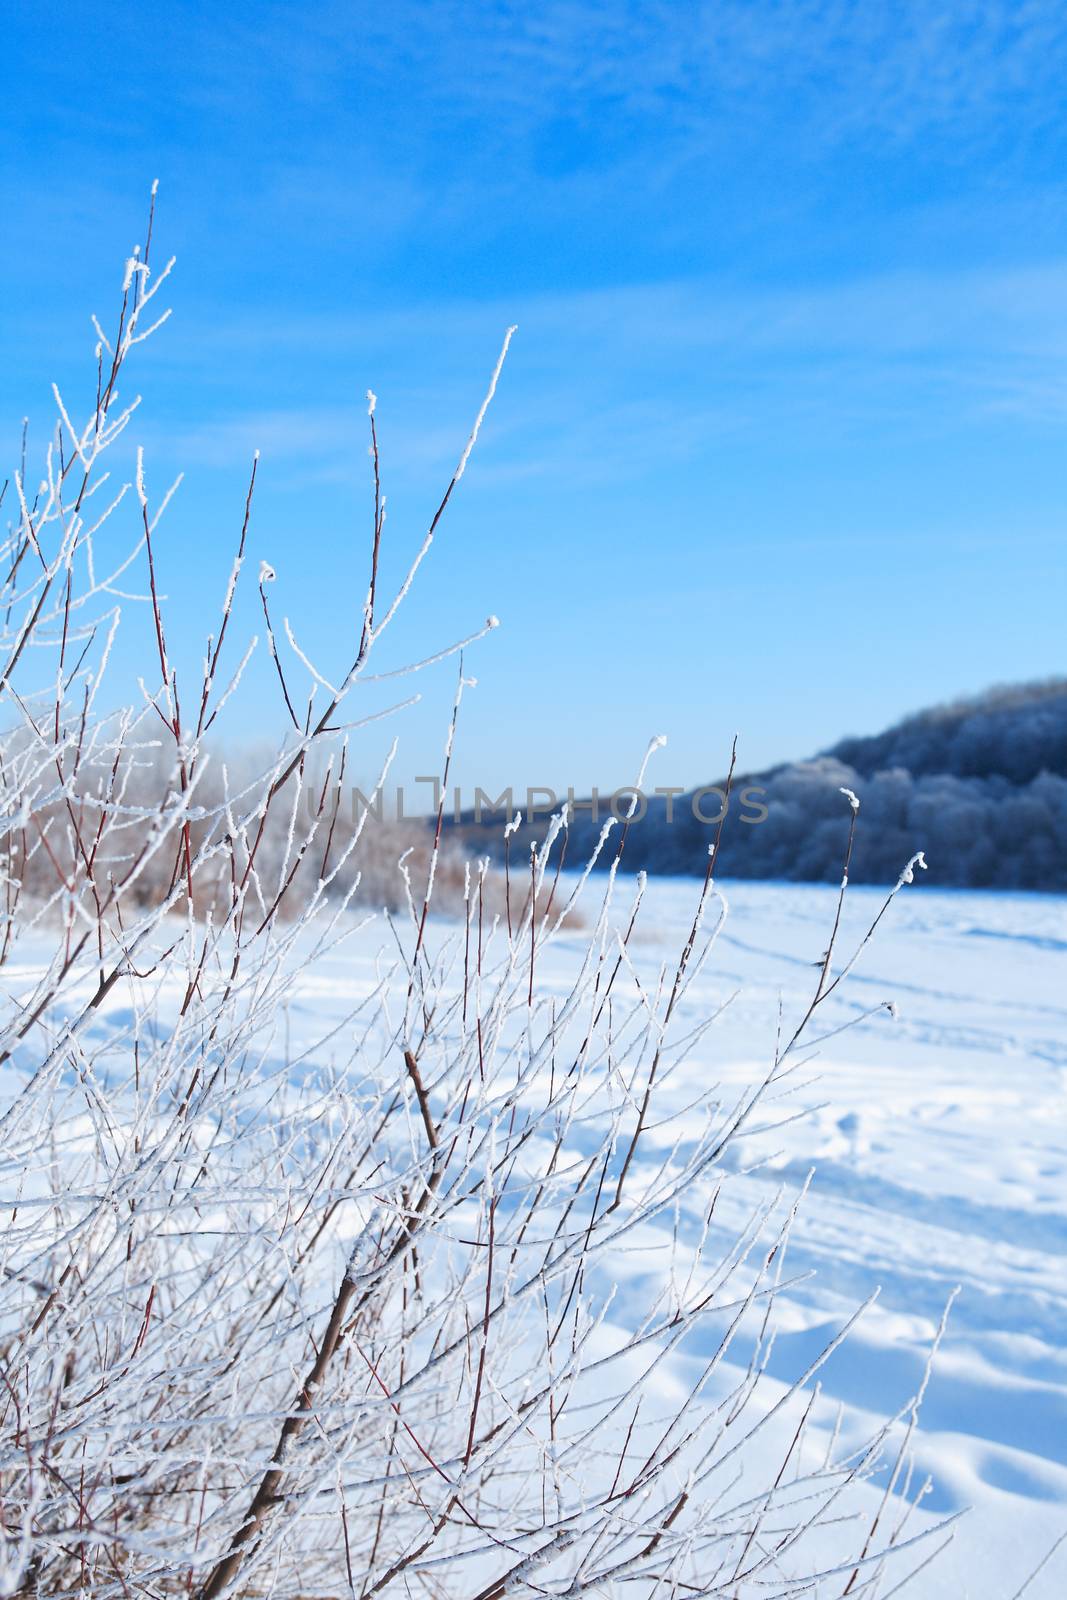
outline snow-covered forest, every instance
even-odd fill
[[[831,883],[837,880],[848,828],[835,798],[843,786],[862,796],[866,826],[856,843],[849,872],[856,883],[885,882],[908,852],[923,849],[929,862],[928,886],[1020,889],[1064,892],[1067,879],[1067,681],[1052,681],[991,690],[971,700],[926,711],[874,736],[846,738],[814,758],[738,777],[734,795],[748,791],[753,801],[726,811],[723,839],[723,870],[735,878]],[[628,869],[699,875],[716,823],[724,781],[720,775],[693,807],[694,790],[668,798],[649,793],[645,814],[633,821]],[[467,813],[461,830],[470,844],[502,855],[499,825],[477,826]],[[586,849],[598,832],[587,799],[575,812],[575,836]]]

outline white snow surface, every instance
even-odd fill
[[[782,1299],[771,1373],[782,1381],[797,1377],[873,1288],[880,1297],[820,1375],[828,1402],[844,1406],[844,1426],[860,1439],[877,1419],[902,1408],[919,1385],[938,1322],[953,1288],[959,1287],[923,1406],[915,1451],[918,1478],[929,1472],[934,1484],[924,1504],[930,1521],[968,1507],[947,1550],[906,1589],[917,1600],[1011,1600],[1067,1526],[1067,898],[934,890],[903,891],[843,985],[816,1016],[813,1040],[887,1001],[896,1003],[808,1052],[790,1097],[804,1117],[728,1152],[732,1166],[762,1165],[725,1191],[740,1220],[745,1192],[800,1187],[812,1167],[816,1173],[792,1236],[789,1271],[811,1274]],[[742,1087],[764,1074],[773,1057],[780,1004],[785,1025],[801,1016],[813,991],[834,916],[837,888],[725,882],[730,913],[711,961],[684,998],[692,1023],[735,996],[692,1060],[663,1090],[684,1105],[712,1083]],[[375,959],[388,945],[379,924],[364,929],[339,957],[299,981],[290,1003],[293,1036],[322,1027],[324,1006],[343,1011],[375,980]],[[700,886],[691,879],[650,881],[632,950],[639,974],[675,960],[690,926]],[[885,897],[880,889],[849,888],[834,968],[842,966]],[[564,992],[588,935],[561,936],[538,970],[538,986]],[[1067,1592],[1067,1542],[1025,1588],[1026,1600],[1060,1600]],[[622,879],[615,890],[621,907],[633,888]],[[624,1282],[616,1314],[627,1315]],[[596,880],[583,904],[596,905]]]
[[[933,1479],[917,1526],[970,1507],[948,1547],[905,1591],[918,1600],[1015,1600],[1058,1600],[1067,1593],[1067,1542],[1026,1582],[1067,1526],[1067,898],[903,890],[847,978],[817,1014],[808,1036],[835,1035],[804,1055],[773,1111],[794,1121],[735,1143],[725,1157],[741,1178],[725,1186],[723,1226],[780,1186],[794,1192],[815,1172],[791,1238],[789,1276],[804,1275],[779,1299],[779,1332],[770,1363],[771,1388],[797,1377],[875,1287],[880,1297],[821,1373],[827,1427],[841,1406],[844,1436],[867,1437],[876,1421],[901,1409],[919,1386],[937,1325],[953,1289],[959,1288],[925,1398],[915,1445],[917,1476]],[[661,1092],[696,1119],[711,1085],[739,1090],[766,1075],[780,1025],[786,1038],[812,999],[834,916],[837,888],[725,883],[730,913],[710,961],[684,994],[679,1030],[730,1004]],[[290,1045],[325,1037],[376,984],[395,944],[386,923],[375,918],[337,951],[295,976],[285,1001]],[[689,931],[700,886],[692,880],[651,880],[630,950],[639,978],[673,965]],[[560,935],[538,964],[538,990],[564,995],[589,934],[579,930]],[[848,890],[832,972],[844,966],[884,898],[884,890]],[[625,1321],[628,1277],[657,1270],[657,1240],[629,1262],[612,1314]],[[593,912],[605,883],[592,880],[582,903]],[[618,907],[629,904],[634,882],[618,881]],[[657,1152],[652,1128],[645,1159]],[[454,931],[439,922],[434,938]]]

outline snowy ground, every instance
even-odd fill
[[[906,1403],[921,1381],[929,1346],[950,1293],[960,1288],[922,1412],[916,1468],[934,1480],[925,1515],[931,1520],[971,1506],[947,1551],[906,1590],[918,1600],[1012,1600],[1067,1524],[1067,899],[939,892],[916,888],[901,893],[847,981],[820,1012],[811,1037],[832,1032],[778,1110],[807,1114],[774,1132],[748,1138],[727,1153],[738,1179],[726,1186],[724,1225],[773,1188],[798,1189],[814,1166],[816,1175],[793,1234],[789,1271],[809,1274],[783,1300],[770,1386],[795,1379],[876,1286],[881,1296],[821,1375],[826,1396],[844,1407],[844,1435],[859,1438]],[[835,889],[726,883],[730,914],[708,965],[686,993],[679,1031],[731,1001],[692,1059],[668,1081],[677,1107],[698,1103],[714,1083],[740,1090],[767,1072],[780,1019],[787,1030],[806,1010],[833,918]],[[397,949],[390,930],[378,919],[293,981],[286,1004],[290,1044],[325,1036],[375,984]],[[699,890],[692,880],[652,883],[630,949],[643,982],[677,961]],[[538,965],[538,989],[565,993],[589,930],[560,936]],[[877,890],[851,889],[837,950],[848,956],[884,897]],[[1027,1600],[1059,1600],[1067,1591],[1067,1541],[1026,1589]],[[604,879],[591,881],[583,903],[592,921]],[[619,918],[633,894],[633,881],[619,880]],[[627,1314],[625,1279],[617,1314]]]
[[[881,1298],[822,1374],[826,1394],[844,1405],[848,1429],[898,1410],[920,1382],[930,1342],[951,1291],[960,1286],[922,1413],[916,1464],[935,1481],[926,1505],[931,1516],[972,1506],[948,1551],[907,1590],[919,1600],[1010,1600],[1067,1525],[1067,911],[1064,899],[915,890],[901,894],[813,1037],[892,999],[900,1015],[882,1012],[827,1041],[794,1097],[810,1114],[730,1157],[735,1166],[770,1155],[761,1169],[730,1187],[739,1210],[742,1191],[801,1184],[813,1165],[817,1173],[793,1237],[790,1268],[810,1271],[808,1282],[790,1291],[770,1370],[781,1380],[796,1376],[875,1286]],[[711,963],[686,997],[692,1020],[738,991],[694,1062],[672,1081],[671,1092],[687,1102],[711,1081],[742,1086],[764,1071],[772,1054],[780,999],[786,1024],[804,1012],[832,920],[835,890],[798,886],[726,884],[731,913]],[[385,946],[380,926],[366,930],[329,969],[308,974],[290,1003],[294,1035],[322,1022],[324,1004],[346,1005],[372,978],[376,953]],[[678,954],[697,893],[696,883],[670,880],[651,885],[634,948],[636,964],[651,974]],[[883,897],[875,890],[851,889],[839,949],[848,954]],[[1029,1600],[1057,1600],[1067,1592],[1067,1542],[1026,1589]],[[584,936],[561,939],[538,976],[562,991]]]

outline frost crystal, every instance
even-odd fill
[[[927,864],[922,850],[913,855],[903,870],[898,881],[897,888],[912,884],[914,880],[914,870],[917,866],[922,870],[927,870]]]

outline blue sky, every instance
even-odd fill
[[[250,554],[278,569],[272,598],[330,675],[349,653],[363,588],[370,513],[364,391],[377,391],[388,501],[387,574],[402,570],[453,467],[508,323],[520,327],[478,450],[383,666],[444,646],[496,612],[504,625],[472,652],[456,770],[460,783],[610,787],[631,778],[651,733],[669,734],[657,780],[688,785],[720,774],[736,729],[746,767],[809,752],[936,700],[1062,670],[1067,407],[1067,10],[1050,0],[931,3],[493,3],[73,5],[8,5],[3,52],[0,439],[13,462],[23,414],[43,439],[53,377],[75,398],[91,382],[91,311],[108,312],[153,179],[160,178],[158,250],[177,254],[172,317],[136,374],[150,483],[186,470],[161,556],[174,646],[195,663],[228,571],[252,449],[263,451]],[[422,703],[400,722],[402,778],[436,766],[455,678],[452,664],[425,676]],[[232,739],[281,727],[265,657],[253,672]],[[131,614],[117,666],[130,671],[147,624]],[[369,777],[388,737],[368,733],[355,767]],[[259,626],[251,592],[239,618],[247,634]]]

